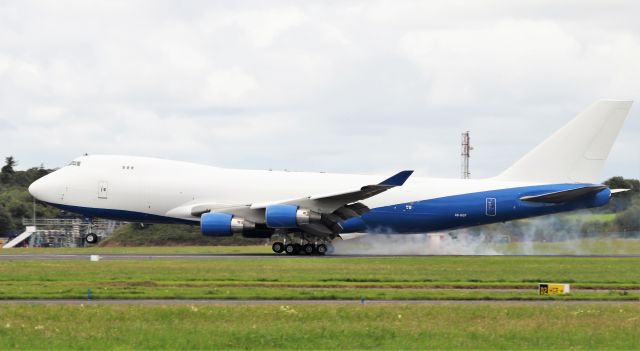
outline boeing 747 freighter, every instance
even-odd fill
[[[94,155],[78,157],[66,166],[34,182],[28,190],[39,201],[86,216],[147,223],[185,223],[199,225],[204,236],[230,236],[238,233],[248,237],[272,238],[274,252],[292,254],[324,254],[331,249],[330,241],[341,234],[357,232],[399,234],[441,231],[607,205],[612,194],[621,189],[611,189],[597,182],[603,165],[632,105],[631,101],[602,100],[595,103],[499,175],[486,179],[444,179],[415,177],[409,169],[387,177],[361,175],[227,169],[170,160],[128,156]],[[95,243],[97,237],[91,234],[85,239]]]

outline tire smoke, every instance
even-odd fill
[[[549,216],[438,233],[418,234],[350,234],[342,235],[346,240],[337,239],[333,242],[335,255],[501,255],[615,255],[638,254],[640,232],[609,232],[603,223],[595,223],[586,216],[589,212],[583,211],[567,215]]]
[[[501,254],[490,246],[486,241],[484,235],[459,235],[455,238],[447,234],[437,233],[432,233],[428,234],[409,234],[403,235],[381,234],[372,234],[362,235],[344,240],[337,240],[333,242],[334,248],[334,255],[360,254],[365,255],[499,255]]]

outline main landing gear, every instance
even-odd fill
[[[296,236],[295,238],[287,237],[281,238],[272,244],[272,250],[277,254],[284,253],[288,255],[324,255],[334,248],[329,241],[316,238],[313,240],[303,236]]]

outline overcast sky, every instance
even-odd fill
[[[423,176],[460,177],[460,132],[470,130],[474,149],[471,160],[472,178],[496,175],[594,101],[601,98],[637,100],[606,164],[603,179],[616,174],[640,179],[640,2],[634,1],[475,1],[187,1],[55,1],[0,1],[0,156],[16,156],[22,169],[39,165],[61,167],[80,154],[127,154],[176,159],[226,167],[368,173],[390,173],[402,169],[414,169]]]

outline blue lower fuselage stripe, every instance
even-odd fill
[[[342,224],[345,232],[420,233],[460,228],[507,221],[600,206],[607,204],[610,197],[610,189],[605,189],[593,195],[565,203],[538,203],[522,201],[520,197],[572,189],[589,184],[558,184],[550,185],[513,188],[450,196],[427,200],[376,208],[360,217],[350,219]]]
[[[520,201],[522,197],[572,189],[591,184],[554,184],[546,185],[512,188],[457,195],[374,208],[360,217],[352,218],[342,223],[345,232],[419,233],[467,227],[506,221],[600,206],[607,204],[610,197],[610,189],[605,189],[595,194],[566,203],[539,203]],[[139,212],[111,209],[81,207],[52,203],[50,204],[66,211],[82,214],[87,217],[98,217],[126,221],[150,223],[168,223],[199,224],[198,220],[193,221]]]

